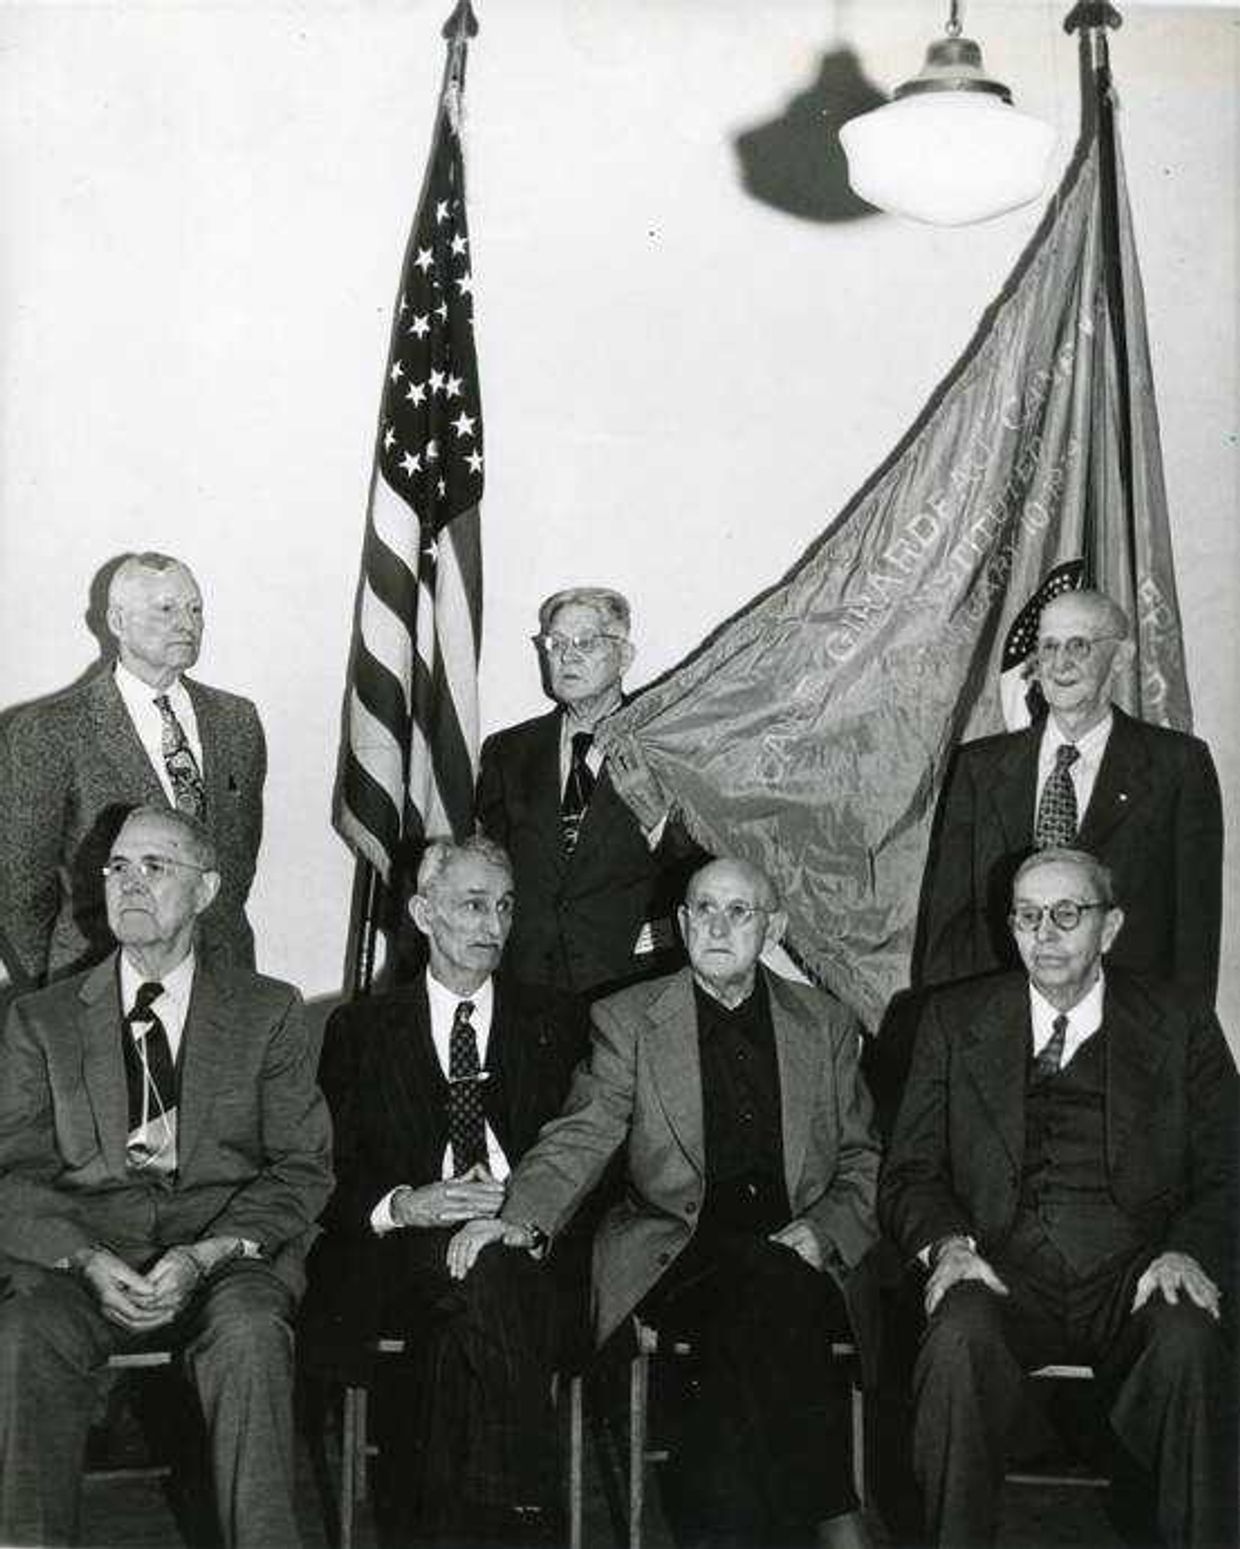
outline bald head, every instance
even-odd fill
[[[772,884],[761,869],[742,859],[729,857],[708,862],[692,878],[678,916],[696,983],[724,1005],[738,1005],[753,989],[759,956],[781,939],[787,922]]]

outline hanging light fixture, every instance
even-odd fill
[[[979,45],[961,35],[960,0],[951,0],[945,38],[930,45],[922,72],[896,88],[893,101],[848,121],[838,132],[848,160],[850,185],[859,196],[880,209],[938,225],[962,225],[989,219],[1033,200],[1043,188],[1055,133],[1050,126],[1013,108],[1010,89],[984,71]]]

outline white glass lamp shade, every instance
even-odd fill
[[[933,224],[952,226],[983,221],[1023,205],[1038,196],[1044,184],[1056,132],[1047,124],[1017,111],[999,96],[982,91],[949,89],[910,94],[850,120],[838,131],[848,160],[849,182],[858,196],[880,209]]]

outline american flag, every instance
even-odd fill
[[[460,138],[460,108],[466,43],[460,33],[452,44],[427,174],[405,257],[384,380],[350,664],[336,819],[341,835],[392,884],[426,837],[471,831],[478,741],[477,668],[481,630],[482,579],[479,510],[483,487],[483,435],[474,341],[471,267]]]

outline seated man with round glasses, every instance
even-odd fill
[[[1116,670],[1130,662],[1135,648],[1127,615],[1110,597],[1096,591],[1067,591],[1046,604],[1039,619],[1034,671],[1048,713],[1030,727],[969,742],[957,749],[942,795],[925,877],[915,980],[922,985],[941,984],[1018,962],[1006,919],[1014,871],[1029,852],[1054,844],[1078,844],[1108,864],[1124,901],[1124,923],[1111,949],[1114,962],[1176,982],[1213,1001],[1217,977],[1221,917],[1222,817],[1218,781],[1207,745],[1187,734],[1132,718],[1110,699]]]
[[[557,1243],[613,1156],[623,1152],[625,1187],[598,1227],[593,1267],[596,1338],[603,1345],[638,1313],[671,1339],[689,1338],[698,1365],[668,1483],[688,1544],[797,1543],[816,1526],[819,1543],[852,1549],[865,1542],[848,1465],[847,1398],[830,1364],[830,1335],[850,1329],[868,1356],[865,1278],[856,1271],[875,1240],[874,1199],[879,1156],[867,1091],[858,1071],[860,1027],[842,1005],[825,992],[778,978],[758,966],[760,953],[780,941],[786,920],[767,876],[742,860],[719,859],[695,872],[679,914],[691,966],[594,1002],[591,1057],[576,1074],[567,1102],[513,1172],[500,1216],[464,1226],[448,1247],[449,1268],[463,1279],[491,1242],[530,1250]]]
[[[589,994],[669,971],[684,960],[671,921],[688,869],[702,855],[670,813],[671,800],[636,754],[626,754],[622,768],[594,742],[600,723],[623,703],[622,680],[634,658],[628,601],[618,591],[583,585],[556,592],[539,606],[539,633],[534,636],[545,691],[556,702],[555,710],[493,734],[482,744],[476,813],[482,832],[506,848],[514,867],[517,909],[508,949],[509,971],[520,981]]]
[[[929,993],[880,1187],[879,1216],[886,1233],[929,1271],[924,1300],[928,1321],[915,1368],[914,1462],[936,1544],[974,1546],[994,1541],[1006,1454],[1020,1411],[1024,1372],[1052,1363],[1090,1364],[1117,1449],[1113,1476],[1128,1499],[1138,1499],[1152,1481],[1159,1543],[1203,1546],[1235,1543],[1235,1282],[1240,1082],[1213,1011],[1179,987],[1136,976],[1105,959],[1125,920],[1107,866],[1078,848],[1048,847],[1025,860],[1014,880],[1009,922],[1025,972],[991,974]]]

